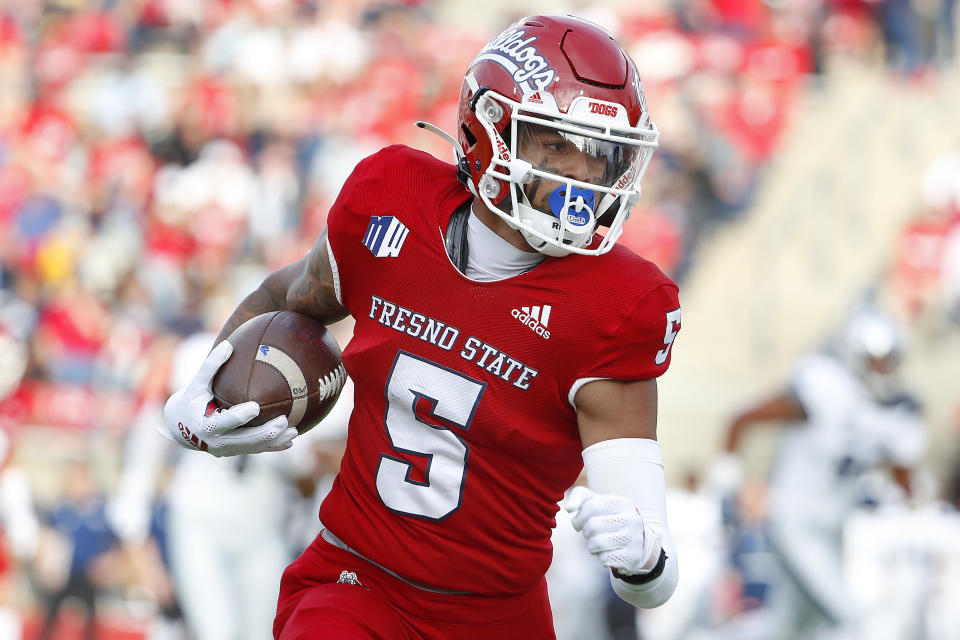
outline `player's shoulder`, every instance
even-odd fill
[[[438,159],[430,154],[404,145],[397,144],[388,146],[363,159],[357,165],[351,177],[353,182],[362,185],[374,183],[381,187],[386,186],[391,188],[390,193],[401,193],[411,191],[419,191],[426,184],[436,183],[445,186],[458,184],[455,166]]]
[[[352,214],[367,218],[371,216],[394,216],[407,226],[431,222],[433,218],[469,197],[469,191],[458,181],[455,167],[425,152],[402,145],[391,145],[361,160],[346,181],[331,212],[331,218],[344,219]]]
[[[583,272],[586,277],[586,282],[597,283],[603,283],[604,287],[617,292],[617,298],[631,308],[645,301],[652,302],[653,297],[662,299],[665,305],[675,308],[679,306],[678,285],[654,263],[638,255],[628,248],[618,244],[607,253],[600,256],[578,256],[577,270]]]
[[[585,355],[584,366],[577,373],[578,378],[602,377],[626,380],[652,379],[661,375],[669,368],[672,342],[682,327],[678,286],[653,263],[635,254],[625,247],[615,246],[610,252],[599,256],[570,256],[560,259],[566,261],[567,276],[573,280],[564,282],[565,298],[578,304],[580,322],[592,327],[591,332],[578,332],[578,353],[591,350],[604,354],[598,359]]]
[[[793,375],[795,382],[803,383],[820,382],[827,386],[841,386],[845,387],[851,385],[853,381],[853,374],[838,358],[826,353],[811,353],[800,358],[794,366]]]
[[[808,372],[815,373],[819,375],[827,375],[840,377],[850,375],[846,366],[837,358],[831,354],[819,352],[813,352],[805,355],[798,359],[794,369],[798,372]]]
[[[795,365],[792,373],[790,386],[808,413],[818,408],[835,407],[847,407],[856,399],[859,384],[852,372],[837,357],[824,353],[813,353],[800,358]]]

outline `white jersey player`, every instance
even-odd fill
[[[811,355],[797,363],[789,388],[739,415],[731,424],[726,445],[728,453],[735,453],[744,430],[755,423],[788,422],[772,471],[770,493],[770,545],[784,573],[772,596],[771,621],[775,632],[788,639],[809,637],[818,628],[851,629],[856,625],[857,608],[843,582],[843,526],[849,515],[869,498],[864,491],[875,470],[888,466],[896,483],[909,492],[910,469],[920,461],[925,451],[926,434],[917,403],[900,388],[896,375],[902,342],[898,329],[890,319],[874,310],[857,313],[845,332],[837,355]]]
[[[960,637],[960,612],[957,607],[960,597],[960,514],[952,506],[942,502],[931,502],[919,508],[905,509],[896,505],[871,511],[861,511],[853,516],[845,529],[845,565],[852,587],[865,614],[859,636],[873,640],[954,640]]]
[[[300,501],[295,486],[314,483],[315,458],[312,447],[302,441],[298,446],[273,456],[244,456],[222,461],[209,456],[178,455],[166,493],[168,508],[166,522],[171,568],[179,601],[187,621],[198,640],[263,639],[271,636],[281,573],[297,552],[305,533],[296,529],[302,519],[296,512]],[[150,502],[164,458],[176,448],[157,437],[156,428],[162,421],[162,408],[157,402],[142,407],[127,443],[123,476],[110,509],[112,523],[123,541],[135,543],[147,536]],[[171,368],[171,389],[183,386],[213,346],[213,334],[198,333],[184,340],[175,351]],[[304,436],[310,443],[325,437],[343,438],[333,418]],[[310,522],[316,522],[315,509],[311,509]],[[345,421],[341,416],[340,429],[345,433]]]

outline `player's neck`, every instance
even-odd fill
[[[519,231],[510,227],[505,220],[498,216],[488,209],[486,205],[478,198],[474,198],[472,206],[472,212],[484,225],[502,238],[514,247],[524,252],[537,253],[524,238]]]
[[[475,213],[471,213],[467,223],[466,235],[467,257],[464,272],[467,277],[479,281],[496,281],[512,277],[530,270],[540,263],[545,258],[542,254],[519,249],[493,230],[486,226]]]

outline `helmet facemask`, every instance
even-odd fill
[[[598,255],[609,251],[621,234],[623,223],[640,197],[640,181],[657,145],[658,133],[646,113],[636,127],[629,126],[622,107],[586,98],[575,98],[567,114],[561,114],[546,91],[538,92],[537,98],[546,104],[519,103],[487,90],[476,102],[476,115],[496,151],[479,184],[478,195],[490,209],[519,231],[534,249],[550,256],[563,256],[572,253]],[[607,109],[607,114],[623,112],[622,121],[612,123],[610,115],[591,117],[587,109]],[[608,227],[608,231],[596,246],[590,247],[598,224]],[[511,114],[502,136],[495,123],[502,121],[505,109]]]

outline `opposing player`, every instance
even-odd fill
[[[275,272],[241,304],[221,330],[220,341],[248,318],[270,310],[292,309],[329,323],[351,314],[357,326],[342,359],[355,384],[355,402],[341,472],[319,512],[325,531],[284,573],[274,631],[275,638],[554,638],[543,572],[551,562],[550,534],[559,500],[585,465],[590,488],[577,488],[567,504],[591,551],[611,570],[610,579],[619,597],[640,607],[653,607],[667,600],[677,583],[677,558],[667,529],[662,458],[656,438],[657,378],[666,371],[681,320],[676,286],[653,265],[614,243],[640,192],[640,181],[658,140],[634,63],[605,30],[568,16],[536,16],[520,20],[486,45],[470,65],[461,90],[457,140],[422,122],[451,141],[458,156],[455,167],[403,146],[389,147],[359,163],[330,211],[327,230],[303,259]],[[254,402],[206,415],[211,376],[230,355],[229,343],[219,343],[190,386],[170,397],[165,410],[168,430],[186,446],[182,433],[195,434],[215,456],[284,449],[296,434],[282,417],[254,429],[241,426],[259,412]]]
[[[903,340],[894,321],[879,311],[866,309],[856,313],[844,331],[835,354],[809,355],[797,365],[789,388],[766,399],[737,416],[730,424],[726,444],[727,452],[736,453],[745,431],[756,424],[789,424],[780,445],[771,480],[770,517],[771,546],[784,574],[772,598],[769,638],[807,638],[831,629],[850,634],[857,624],[857,607],[844,584],[842,549],[844,523],[858,505],[876,498],[865,491],[868,474],[888,466],[892,478],[908,493],[911,485],[911,468],[919,462],[925,450],[926,434],[917,403],[905,390],[898,375]],[[729,457],[719,468],[732,465]]]

